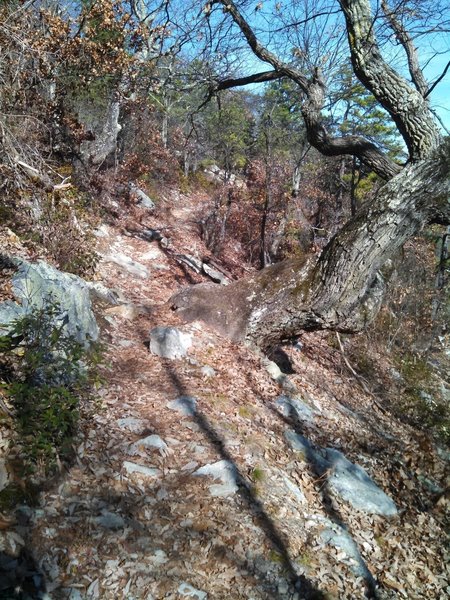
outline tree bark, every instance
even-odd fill
[[[348,39],[353,69],[357,77],[389,113],[394,121],[408,148],[411,160],[419,160],[427,157],[432,149],[438,145],[440,137],[439,131],[430,113],[428,102],[417,89],[410,86],[407,81],[384,60],[374,34],[372,13],[369,0],[338,0],[345,15]]]
[[[189,288],[172,298],[173,306],[185,320],[201,319],[235,341],[242,341],[265,348],[298,335],[303,330],[327,329],[343,332],[357,332],[366,327],[376,315],[383,297],[384,279],[381,269],[406,241],[428,223],[450,224],[450,143],[444,143],[430,158],[407,166],[402,172],[381,188],[375,200],[362,206],[356,215],[329,243],[318,260],[292,259],[266,268],[252,276],[224,288],[208,284],[203,284]]]

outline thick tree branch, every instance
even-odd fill
[[[395,33],[397,39],[404,49],[408,60],[408,66],[412,81],[419,93],[425,98],[428,96],[428,85],[425,79],[418,60],[417,51],[414,45],[411,37],[400,21],[396,17],[395,13],[389,6],[387,0],[382,0],[381,6],[387,20]]]
[[[427,102],[420,93],[409,85],[407,81],[394,70],[383,58],[373,31],[373,17],[369,0],[338,0],[345,16],[349,45],[353,67],[356,75],[365,86],[389,113],[403,137],[408,148],[411,160],[419,160],[427,157],[433,149],[439,145],[440,135]]]
[[[273,70],[254,74],[244,77],[234,79],[232,78],[216,82],[212,87],[213,91],[220,91],[236,87],[240,87],[255,83],[262,83],[283,78],[285,77],[283,72]]]
[[[325,86],[319,70],[315,71],[315,80],[309,84],[307,99],[302,106],[302,113],[305,123],[309,143],[326,156],[336,156],[346,154],[355,156],[385,180],[390,179],[401,171],[401,166],[391,160],[382,153],[376,145],[360,136],[334,137],[330,135],[321,118],[321,109],[323,105],[325,92]]]

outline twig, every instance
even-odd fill
[[[336,332],[336,337],[338,342],[342,357],[346,365],[357,381],[365,392],[370,395],[374,403],[379,409],[379,410],[385,414],[388,412],[378,401],[376,397],[366,384],[359,374],[354,370],[346,356],[340,336],[338,332]]]

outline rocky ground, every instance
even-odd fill
[[[283,348],[270,361],[245,347],[234,345],[199,322],[183,325],[165,302],[187,283],[210,279],[180,257],[199,260],[204,252],[191,211],[179,196],[167,204],[164,216],[150,213],[134,229],[103,225],[97,233],[102,257],[97,280],[115,293],[97,304],[97,315],[106,349],[105,382],[98,393],[102,405],[94,418],[84,420],[77,444],[75,461],[40,498],[39,507],[22,506],[13,515],[5,515],[0,569],[4,576],[22,567],[24,587],[33,576],[35,585],[45,583],[48,598],[78,600],[90,598],[113,599],[289,599],[304,598],[351,599],[370,598],[445,599],[450,593],[450,582],[445,559],[445,504],[438,492],[445,487],[445,462],[427,437],[396,420],[359,386],[330,334],[305,334],[297,345]],[[183,357],[171,359],[150,352],[150,331],[163,326],[175,326],[193,341]],[[143,235],[149,228],[164,231],[163,240]]]

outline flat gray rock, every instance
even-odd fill
[[[216,269],[215,269],[206,263],[202,263],[202,268],[205,274],[209,276],[213,281],[221,284],[222,285],[228,285],[229,281],[227,277],[222,273]]]
[[[149,467],[132,462],[128,461],[124,461],[123,466],[124,470],[129,474],[137,473],[149,477],[158,477],[161,475],[161,471],[157,468]]]
[[[216,480],[220,480],[222,484],[216,484],[209,487],[209,490],[212,496],[220,496],[218,497],[228,496],[234,494],[238,489],[236,474],[236,470],[233,464],[226,460],[222,460],[215,463],[205,465],[193,473],[194,476],[209,476]]]
[[[307,502],[306,498],[303,493],[300,489],[290,478],[283,474],[282,477],[285,486],[288,491],[294,496],[296,500],[302,504],[306,504]]]
[[[184,416],[194,416],[196,409],[196,404],[197,402],[195,398],[187,396],[182,396],[170,402],[167,405],[170,410],[173,410],[178,412]]]
[[[159,435],[151,435],[139,440],[133,444],[130,448],[130,454],[134,454],[139,453],[140,450],[149,448],[158,450],[162,456],[167,456],[169,453],[169,448]]]
[[[165,358],[174,359],[185,357],[192,344],[192,335],[185,333],[174,327],[156,327],[150,331],[150,351],[154,354]]]
[[[276,405],[280,413],[287,418],[296,418],[301,421],[310,424],[314,424],[314,412],[312,408],[298,398],[293,398],[286,395],[280,395],[276,401]]]
[[[156,205],[155,203],[144,191],[134,184],[130,183],[129,186],[130,192],[135,195],[138,201],[138,206],[151,210],[155,209]]]
[[[334,524],[329,523],[332,526],[324,530],[320,535],[320,540],[324,543],[342,551],[347,555],[349,567],[356,577],[361,577],[372,582],[375,586],[375,582],[360,553],[357,545],[351,536],[342,528]]]
[[[131,432],[135,433],[139,433],[145,430],[147,426],[146,422],[140,419],[132,417],[125,417],[117,420],[116,423],[121,429],[125,429]]]
[[[109,262],[113,263],[120,267],[125,271],[130,274],[143,279],[147,279],[149,276],[149,272],[147,268],[143,265],[133,260],[129,257],[121,253],[117,252],[112,255],[105,256],[105,260]]]
[[[351,462],[340,452],[334,449],[320,449],[314,448],[307,438],[288,429],[284,435],[292,449],[302,453],[305,459],[319,476],[326,475],[329,487],[344,500],[348,502],[355,508],[369,514],[376,514],[387,517],[396,515],[398,511],[392,499],[377,486],[362,467]]]
[[[397,509],[394,503],[373,481],[362,467],[351,462],[339,451],[332,449],[326,449],[324,452],[330,474],[328,478],[329,485],[345,500],[349,502],[353,507],[369,514],[377,514],[383,516],[393,516],[397,514]]]

